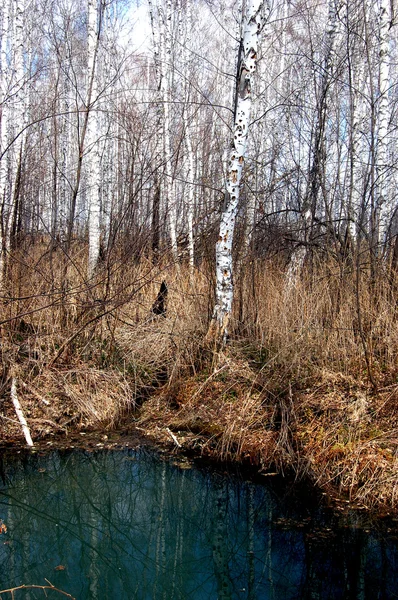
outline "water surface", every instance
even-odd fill
[[[275,484],[259,485],[205,470],[181,468],[145,451],[128,451],[79,452],[55,452],[46,456],[29,455],[19,460],[4,458],[0,488],[0,517],[7,526],[7,533],[0,534],[0,590],[23,584],[44,584],[47,579],[79,600],[93,599],[104,600],[189,600],[265,599],[282,600],[316,598],[335,600],[340,598],[383,599],[398,598],[398,545],[392,533],[361,527],[354,516],[349,527],[345,518],[334,516],[300,496],[286,496],[284,489]],[[14,596],[31,600],[45,597],[41,590],[24,590]],[[49,598],[63,597],[50,592]]]

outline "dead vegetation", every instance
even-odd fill
[[[34,440],[74,430],[114,428],[127,420],[161,443],[227,460],[245,461],[263,470],[289,471],[308,477],[332,496],[343,496],[366,507],[397,507],[398,457],[398,406],[396,290],[387,278],[373,282],[365,265],[356,273],[325,262],[291,289],[285,287],[285,268],[265,259],[248,261],[237,284],[233,330],[226,350],[216,360],[204,342],[212,302],[213,276],[204,264],[195,270],[193,278],[186,267],[142,258],[127,268],[122,256],[100,269],[95,282],[85,281],[84,254],[76,247],[73,261],[65,265],[65,257],[55,251],[51,259],[43,258],[43,248],[35,248],[13,263],[8,280],[19,282],[5,291],[1,307],[2,361],[0,414],[3,440],[23,440],[9,397],[11,377],[17,380],[19,397]],[[164,279],[168,289],[166,315],[155,313],[152,309]]]

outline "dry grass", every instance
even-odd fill
[[[294,377],[301,373],[304,378],[316,370],[327,369],[361,378],[366,370],[361,332],[372,360],[375,375],[383,383],[383,372],[388,373],[387,378],[397,370],[396,351],[398,347],[398,325],[396,313],[396,299],[391,291],[391,286],[387,278],[382,278],[375,289],[371,284],[369,274],[366,270],[360,275],[358,304],[356,294],[356,275],[348,271],[342,281],[340,271],[336,266],[334,270],[328,265],[323,265],[312,281],[303,279],[287,294],[283,270],[275,270],[274,266],[263,261],[252,267],[252,273],[247,272],[243,283],[245,312],[238,326],[242,333],[247,329],[248,337],[256,340],[257,344],[273,356],[274,360],[285,366],[289,363],[291,372]],[[254,275],[256,294],[251,293],[253,286],[249,281]]]
[[[201,452],[215,456],[225,460],[247,460],[264,468],[273,460],[272,454],[275,450],[275,433],[270,426],[272,419],[272,409],[265,403],[263,390],[255,385],[256,374],[245,361],[229,356],[220,357],[217,370],[213,373],[202,371],[199,376],[194,377],[163,389],[146,403],[141,411],[140,424],[155,435],[163,432],[163,438],[167,427],[175,433],[178,439],[183,436],[186,447],[194,448],[200,445]]]
[[[300,407],[296,433],[299,453],[306,458],[311,475],[319,486],[344,494],[352,501],[370,507],[383,504],[397,507],[398,465],[398,384],[375,393],[365,386],[359,384],[352,377],[325,372],[317,387],[298,396],[296,404]]]
[[[141,291],[142,299],[140,303],[144,309],[137,317],[135,299],[122,307],[116,316],[117,324],[114,334],[125,361],[132,364],[140,365],[155,378],[159,375],[161,383],[167,380],[169,385],[182,376],[193,373],[201,367],[201,358],[198,352],[206,330],[207,321],[208,281],[199,271],[196,275],[195,283],[192,284],[188,272],[171,268],[166,273],[162,272]],[[168,281],[167,318],[151,314],[151,306],[156,297],[163,277]]]
[[[263,469],[293,470],[299,475],[309,475],[318,485],[368,506],[397,504],[398,381],[397,377],[398,327],[396,313],[396,292],[386,276],[373,283],[365,266],[358,275],[332,262],[317,266],[312,277],[305,278],[287,291],[284,270],[273,261],[255,260],[243,266],[238,280],[230,343],[213,372],[211,351],[203,345],[212,301],[212,274],[205,266],[196,270],[193,279],[185,265],[178,268],[166,259],[155,266],[148,258],[129,264],[117,256],[111,267],[100,269],[95,282],[85,282],[85,253],[81,247],[73,248],[73,260],[65,268],[65,257],[57,250],[50,261],[44,245],[35,247],[14,262],[0,314],[2,333],[3,394],[6,400],[10,373],[30,387],[21,389],[22,400],[32,409],[31,420],[48,421],[61,428],[73,426],[114,426],[135,407],[140,407],[139,425],[160,441],[175,444],[172,433],[184,449],[193,448],[229,460],[247,460]],[[163,279],[168,285],[167,316],[156,316],[150,311]],[[51,400],[51,409],[40,403],[32,388]],[[2,416],[13,418],[6,406]]]
[[[18,396],[22,404],[33,435],[37,439],[55,430],[67,433],[70,428],[76,429],[101,426],[111,428],[117,425],[123,415],[134,410],[135,404],[134,392],[126,378],[118,371],[106,371],[90,368],[83,364],[78,367],[67,369],[44,369],[27,383],[26,376],[21,368],[13,368],[13,374],[17,379]],[[10,433],[13,437],[18,429],[12,426],[15,419],[11,406],[7,405],[3,414],[6,418]]]

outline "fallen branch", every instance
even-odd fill
[[[181,448],[181,444],[178,441],[176,437],[168,427],[166,427],[166,430],[167,432],[173,440],[177,447]]]
[[[13,376],[11,386],[11,399],[13,403],[15,411],[21,425],[27,444],[32,447],[34,445],[31,436],[30,431],[25,418],[20,404],[17,396],[16,383],[16,378]]]
[[[1,594],[10,593],[12,598],[14,598],[14,592],[19,591],[17,590],[39,589],[43,590],[46,596],[46,590],[51,590],[63,595],[72,600],[77,600],[73,596],[66,592],[58,588],[57,588],[46,579],[48,585],[35,585],[33,584],[29,585],[25,585],[25,584],[11,588],[0,590],[0,597],[1,599]]]

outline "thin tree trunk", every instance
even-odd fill
[[[170,239],[173,256],[176,262],[178,261],[177,240],[177,215],[175,198],[173,192],[173,180],[171,160],[171,144],[170,133],[171,129],[170,108],[171,51],[171,0],[166,0],[165,5],[165,10],[159,5],[160,39],[160,47],[161,59],[160,63],[161,77],[161,87],[163,106],[163,162],[164,166],[163,175],[163,186],[168,217]]]
[[[379,67],[379,95],[378,118],[377,147],[377,199],[376,203],[377,215],[378,243],[383,244],[386,240],[392,214],[392,206],[388,191],[388,179],[387,175],[388,163],[388,137],[389,115],[389,104],[388,93],[390,85],[390,53],[389,49],[390,39],[390,0],[380,0],[379,9],[379,32],[380,36],[379,53],[380,66]]]
[[[90,41],[88,51],[89,56],[88,65],[89,70],[88,77],[88,84],[84,112],[83,123],[79,140],[78,155],[75,182],[72,193],[71,202],[69,211],[67,231],[66,252],[68,253],[70,249],[72,241],[77,199],[79,193],[82,176],[84,155],[87,147],[87,142],[86,137],[88,132],[90,115],[95,92],[96,90],[95,72],[101,31],[103,3],[102,2],[99,17],[95,17],[95,33],[92,29],[94,26],[94,20],[93,11],[97,13],[97,9],[94,4],[96,0],[89,0],[89,7],[88,11],[91,16],[89,19],[89,27]]]
[[[253,0],[248,3],[242,42],[240,47],[236,91],[234,134],[228,168],[223,210],[222,212],[218,240],[216,246],[216,300],[213,314],[206,338],[209,342],[219,345],[225,344],[229,328],[232,310],[233,294],[233,265],[232,252],[234,231],[239,204],[240,185],[245,157],[245,153],[250,121],[250,116],[252,100],[251,91],[253,76],[255,72],[257,62],[259,38],[263,24],[263,0]]]
[[[24,127],[27,122],[27,110],[24,110],[24,62],[23,58],[24,48],[24,6],[22,0],[13,0],[10,6],[6,5],[4,15],[6,22],[1,33],[6,35],[5,40],[1,42],[1,49],[3,92],[1,148],[0,189],[2,208],[1,258],[0,263],[1,272],[0,279],[0,286],[4,279],[7,263],[6,257],[10,250],[12,232],[17,226],[17,204],[20,194],[20,189],[24,142],[25,140]],[[7,62],[7,42],[9,42],[9,49],[12,63],[11,72]],[[11,75],[11,88],[7,91],[6,84],[7,74]],[[9,105],[9,99],[6,95],[10,92],[12,96],[12,105]],[[11,21],[11,15],[13,19],[13,28]],[[13,9],[9,14],[8,8]]]
[[[0,289],[2,288],[4,277],[4,272],[6,261],[6,242],[5,238],[6,226],[5,222],[6,216],[6,203],[8,195],[8,166],[9,156],[7,149],[9,138],[9,124],[10,112],[8,99],[7,76],[7,44],[10,33],[10,16],[9,12],[10,6],[10,2],[5,0],[2,10],[0,49],[1,73],[1,122],[0,145],[0,200],[1,212],[0,235]]]
[[[89,0],[88,5],[88,72],[91,79],[91,84],[88,89],[86,104],[88,114],[86,148],[88,152],[87,161],[87,177],[89,216],[89,222],[88,226],[89,240],[88,269],[87,273],[89,280],[94,275],[100,252],[100,192],[101,184],[100,161],[100,154],[98,137],[99,121],[98,113],[93,110],[93,103],[97,101],[98,93],[98,63],[97,58],[101,27],[101,13],[98,9],[97,0]]]
[[[293,252],[287,273],[285,293],[290,293],[303,269],[311,239],[314,219],[318,206],[319,191],[323,186],[323,180],[326,160],[325,143],[325,136],[329,106],[330,88],[335,74],[337,58],[336,53],[336,44],[339,31],[340,13],[343,5],[341,0],[329,0],[327,32],[326,38],[327,42],[322,75],[320,85],[312,155],[307,192],[303,204],[300,216],[301,230],[300,235],[301,239]]]

